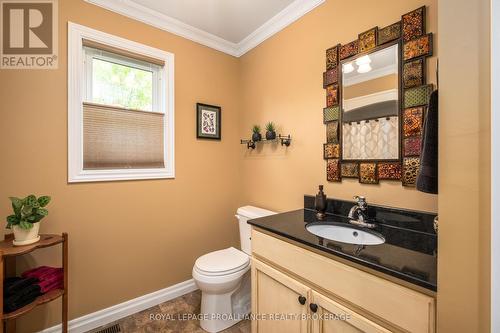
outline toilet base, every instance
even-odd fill
[[[245,319],[250,312],[251,306],[250,292],[251,294],[250,277],[249,271],[242,278],[241,283],[235,290],[222,294],[215,294],[202,291],[200,324],[201,328],[208,332],[213,333],[221,331],[230,327]]]

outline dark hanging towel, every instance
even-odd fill
[[[424,123],[421,155],[420,160],[420,167],[416,185],[417,190],[428,193],[437,194],[438,192],[438,92],[437,90],[431,93],[429,104]]]

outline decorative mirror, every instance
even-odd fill
[[[342,121],[341,125],[342,161],[359,160],[389,160],[398,161],[400,157],[399,136],[400,129],[399,122],[400,107],[399,56],[399,42],[367,54],[349,59],[341,63],[342,68],[341,117]]]
[[[404,15],[400,21],[381,29],[376,27],[358,35],[358,39],[344,45],[339,44],[326,51],[326,71],[323,75],[323,85],[326,90],[326,107],[323,111],[323,116],[326,127],[326,140],[323,151],[324,157],[327,162],[327,181],[340,181],[344,178],[358,178],[361,183],[376,184],[381,180],[401,180],[404,186],[414,186],[419,168],[424,114],[433,87],[425,82],[425,72],[426,58],[432,55],[432,34],[426,34],[425,25],[425,7],[421,7]]]

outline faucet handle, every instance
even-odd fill
[[[355,195],[353,198],[358,201],[357,202],[358,206],[362,207],[366,207],[367,203],[366,202],[366,198],[363,196],[361,196]]]

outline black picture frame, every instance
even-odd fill
[[[196,136],[198,139],[221,140],[221,134],[222,130],[221,125],[221,107],[202,103],[196,103],[196,115],[197,121],[196,132]],[[203,114],[203,110],[211,113],[215,113],[215,133],[213,134],[208,133],[204,133],[202,126],[203,126],[203,119],[202,121]]]

